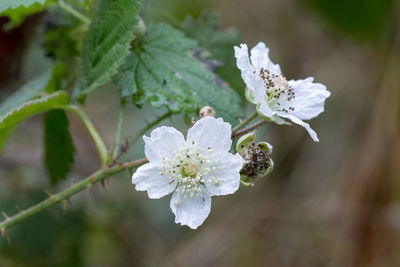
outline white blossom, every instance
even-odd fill
[[[136,190],[147,191],[149,198],[158,199],[168,194],[173,193],[170,203],[170,207],[175,215],[175,222],[195,229],[202,224],[209,214],[211,206],[211,196],[231,194],[238,190],[240,182],[240,171],[244,161],[239,154],[234,155],[229,152],[232,143],[231,136],[231,125],[222,120],[207,116],[197,121],[188,131],[186,141],[182,133],[171,127],[164,126],[154,129],[149,137],[143,136],[145,143],[145,155],[150,162],[138,168],[132,178],[132,183],[136,185]]]
[[[317,135],[308,124],[302,121],[311,119],[317,116],[324,111],[324,105],[325,99],[329,97],[330,93],[323,84],[313,82],[313,76],[302,80],[286,80],[282,73],[279,65],[273,63],[269,57],[269,50],[264,43],[260,42],[252,49],[249,57],[248,48],[246,44],[241,44],[240,47],[235,47],[235,56],[237,60],[237,66],[241,71],[241,75],[247,87],[246,92],[246,96],[250,102],[257,105],[257,111],[264,116],[278,123],[285,123],[281,118],[288,119],[293,122],[304,127],[308,132],[313,140],[319,142]]]

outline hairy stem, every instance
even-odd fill
[[[115,141],[115,146],[113,154],[113,158],[117,158],[120,152],[120,147],[122,134],[123,124],[125,116],[125,109],[126,101],[125,99],[121,99],[120,107],[119,112],[118,123],[116,136]]]
[[[258,114],[256,110],[255,112],[251,114],[242,121],[236,126],[232,129],[232,131],[233,133],[238,131],[239,130],[243,128],[258,116]]]
[[[71,6],[64,1],[62,0],[58,0],[58,3],[60,7],[83,22],[86,24],[90,24],[90,19]]]
[[[262,120],[257,121],[259,122],[254,123],[254,124],[240,130],[239,130],[232,132],[232,138],[237,138],[244,134],[245,134],[257,128],[267,122],[268,121]]]
[[[100,170],[94,173],[83,180],[75,184],[63,191],[57,194],[51,195],[46,199],[39,203],[25,210],[22,210],[17,214],[11,217],[7,217],[4,221],[0,223],[0,232],[5,233],[7,229],[19,222],[24,220],[54,205],[61,202],[69,199],[69,197],[83,190],[92,186],[93,184],[111,176],[124,170],[133,168],[141,165],[147,162],[147,158],[142,158],[137,160],[129,162],[119,164],[112,167],[107,167]]]
[[[84,111],[82,109],[75,105],[72,105],[64,107],[64,109],[74,112],[81,120],[87,129],[95,144],[99,153],[100,158],[103,165],[103,166],[107,166],[110,162],[110,158],[108,154],[107,149],[102,139],[95,128],[94,127],[91,121]]]

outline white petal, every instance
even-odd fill
[[[161,163],[163,157],[169,158],[173,158],[173,151],[179,149],[180,146],[185,142],[183,134],[175,129],[176,128],[163,126],[157,128],[152,131],[150,137],[143,136],[145,143],[145,154],[148,160],[153,163],[157,164]]]
[[[275,113],[269,106],[266,101],[262,101],[264,102],[259,102],[261,103],[257,108],[258,111],[264,116],[268,118],[272,118],[275,114]]]
[[[315,142],[319,142],[319,140],[315,131],[311,129],[310,125],[309,124],[304,122],[298,118],[292,115],[284,114],[277,114],[281,117],[287,118],[288,119],[292,121],[292,122],[297,124],[305,128],[311,137],[314,141]]]
[[[314,78],[310,77],[304,80],[292,80],[288,82],[290,86],[294,88],[295,94],[295,98],[289,103],[296,109],[289,113],[299,118],[304,120],[308,120],[318,116],[322,112],[324,111],[324,103],[326,99],[330,96],[330,92],[327,90],[325,85],[318,83],[313,83],[313,79]]]
[[[214,165],[215,167],[205,176],[206,183],[205,183],[207,190],[212,196],[217,195],[224,195],[231,194],[237,191],[239,187],[240,183],[240,171],[243,165],[244,159],[238,154],[234,155],[230,153],[226,153],[225,155],[220,155],[220,159],[219,163]],[[209,183],[206,179],[210,179]]]
[[[171,184],[171,179],[167,176],[160,176],[161,169],[162,168],[151,163],[148,163],[140,167],[139,167],[132,177],[132,183],[136,185],[136,190],[141,191],[147,191],[149,198],[154,199],[158,199],[168,194],[172,193],[176,186],[176,184]]]
[[[203,223],[208,216],[210,212],[211,206],[211,197],[204,189],[201,191],[197,197],[197,193],[192,196],[188,195],[186,199],[184,196],[185,194],[181,192],[179,187],[174,193],[172,197],[170,202],[170,206],[172,211],[175,215],[175,223],[179,223],[182,225],[186,225],[193,229],[195,229]]]
[[[241,44],[240,47],[235,46],[234,48],[235,52],[235,56],[237,60],[237,65],[238,67],[241,71],[241,76],[245,83],[247,87],[250,91],[254,92],[257,87],[262,88],[264,87],[264,84],[259,75],[259,70],[256,70],[254,66],[250,63],[248,48],[246,44]]]
[[[261,68],[265,69],[272,73],[273,74],[281,74],[281,70],[279,65],[278,64],[274,64],[269,57],[269,50],[263,42],[261,42],[251,49],[251,54],[250,58],[252,64],[258,72],[259,72]]]
[[[229,151],[232,143],[231,136],[232,133],[230,124],[223,121],[222,118],[205,117],[197,121],[192,128],[189,129],[187,136],[187,142],[189,145],[192,141],[199,145],[200,148],[206,149],[211,148],[218,153],[219,152],[225,152]]]

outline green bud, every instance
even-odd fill
[[[256,146],[267,154],[271,154],[273,149],[272,145],[268,144],[270,143],[264,142],[260,142],[256,144]]]
[[[243,158],[244,156],[244,155],[250,146],[254,146],[255,136],[255,132],[250,132],[240,137],[238,141],[237,140],[236,150]]]

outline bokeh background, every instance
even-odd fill
[[[234,195],[214,198],[211,215],[196,232],[175,224],[168,197],[161,200],[149,200],[145,192],[136,192],[131,184],[128,171],[110,179],[108,190],[98,185],[73,197],[64,214],[60,204],[17,225],[9,231],[11,243],[0,238],[0,266],[283,266],[309,267],[320,266],[344,267],[349,266],[381,267],[400,266],[400,41],[399,2],[394,0],[203,0],[148,0],[145,7],[147,20],[166,20],[172,24],[179,22],[189,14],[197,18],[204,9],[220,13],[222,29],[235,28],[241,33],[241,40],[251,47],[262,40],[270,47],[272,60],[280,64],[286,77],[296,79],[311,76],[328,87],[333,95],[326,101],[325,112],[310,122],[319,135],[320,142],[314,144],[302,127],[269,125],[259,128],[257,137],[274,145],[275,170],[267,177],[257,180],[254,187],[242,188]],[[43,191],[57,192],[99,168],[96,150],[84,128],[76,118],[70,116],[73,139],[78,151],[70,178],[57,186],[50,186],[43,163],[43,116],[36,116],[19,125],[0,157],[0,209],[10,215],[17,212],[16,206],[26,208],[48,196]],[[45,13],[30,17],[21,27],[0,34],[0,99],[4,99],[26,81],[45,70],[49,63],[41,48],[42,44],[40,23]],[[86,109],[102,136],[112,146],[119,102],[115,89],[105,86],[88,96]],[[131,136],[162,112],[145,107],[141,110],[130,105],[124,132],[125,137]],[[184,129],[185,125],[182,116],[174,116],[163,123]],[[125,159],[133,159],[143,155],[143,143],[139,143]],[[240,91],[243,85],[239,81],[234,88]],[[250,112],[255,108],[247,104],[246,109]],[[0,24],[8,20],[0,18]]]

